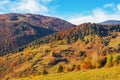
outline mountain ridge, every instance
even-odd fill
[[[99,24],[106,25],[111,25],[120,24],[120,20],[108,20],[103,22],[102,22]]]
[[[0,54],[7,53],[13,50],[14,50],[19,47],[23,46],[36,39],[53,33],[59,31],[72,27],[76,26],[66,21],[62,20],[58,18],[56,18],[45,16],[34,14],[23,14],[15,13],[11,13],[9,14],[1,14],[0,17]]]

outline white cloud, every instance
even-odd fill
[[[12,12],[19,13],[32,13],[47,14],[49,11],[49,6],[46,5],[48,4],[53,0],[14,0],[16,1],[8,0],[0,0],[0,7],[1,5],[0,9],[0,13],[7,13],[11,12],[14,13]],[[7,9],[9,11],[6,11],[6,7]]]
[[[116,8],[116,11],[111,13],[108,13],[108,11],[104,9],[100,8],[99,8],[92,10],[90,14],[88,15],[84,15],[80,13],[80,14],[75,15],[72,17],[68,19],[68,21],[74,24],[77,24],[78,25],[82,23],[89,22],[96,23],[101,22],[107,20],[120,20],[120,11],[119,13],[120,9],[120,5],[118,5],[114,8]],[[112,7],[111,9],[113,9]]]
[[[120,11],[120,4],[118,4],[117,7],[118,11]]]
[[[104,8],[113,7],[115,5],[112,3],[107,3],[109,4],[105,4],[104,7]]]
[[[21,0],[21,2],[20,2],[16,5],[12,7],[12,10],[15,12],[19,11],[23,12],[27,13],[25,12],[32,13],[40,13],[38,12],[43,13],[44,13],[48,11],[47,7],[41,4],[40,4],[38,0]]]

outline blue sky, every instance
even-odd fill
[[[57,17],[68,21],[74,24],[80,24],[86,22],[100,22],[111,19],[116,20],[120,20],[120,0],[0,0],[0,14],[11,13],[27,13],[38,14],[50,16]]]

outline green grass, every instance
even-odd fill
[[[120,66],[113,66],[115,67],[107,68],[96,69],[90,70],[83,70],[76,72],[73,71],[73,72],[64,73],[52,74],[38,76],[32,77],[23,78],[19,79],[12,79],[15,80],[120,80]]]

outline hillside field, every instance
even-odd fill
[[[120,65],[117,66],[116,66],[109,68],[94,69],[92,70],[83,70],[75,72],[76,71],[65,73],[50,74],[46,75],[36,76],[35,77],[33,76],[25,78],[17,79],[12,79],[15,80],[119,80],[120,78]]]

